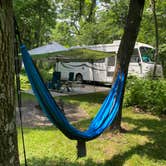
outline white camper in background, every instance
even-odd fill
[[[100,82],[111,83],[113,76],[113,74],[115,69],[116,61],[116,56],[119,48],[120,42],[121,41],[115,41],[111,44],[105,44],[95,45],[83,47],[84,48],[106,52],[110,52],[111,54],[115,54],[115,56],[112,56],[92,62],[58,62],[57,61],[55,70],[61,72],[61,79],[63,80],[67,80],[69,75],[69,73],[73,72],[75,80],[80,81],[95,81]],[[129,75],[134,75],[140,77],[145,77],[151,73],[153,72],[154,65],[153,60],[154,52],[154,48],[151,46],[147,44],[137,42],[134,49],[129,66]],[[157,65],[157,76],[162,76],[162,69],[161,65]]]

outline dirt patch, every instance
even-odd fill
[[[40,127],[48,126],[52,126],[52,124],[45,115],[40,108],[37,102],[27,101],[25,102],[24,102],[22,107],[21,110],[23,125],[25,127],[37,127],[42,126]],[[71,104],[62,103],[58,103],[59,106],[64,110],[64,114],[71,123],[74,123],[79,121],[80,120],[88,118],[88,114],[83,110],[79,108],[79,106]],[[18,126],[20,126],[20,116],[18,108],[16,108],[16,121]]]

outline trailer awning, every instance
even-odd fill
[[[37,59],[51,61],[93,61],[101,59],[106,57],[115,56],[115,53],[111,53],[100,51],[93,50],[88,48],[84,48],[78,47],[80,48],[71,48],[59,51],[51,52],[52,53],[37,54],[33,54],[32,57],[33,59]]]

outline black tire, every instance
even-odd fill
[[[75,80],[81,83],[83,82],[83,78],[82,74],[77,74]]]

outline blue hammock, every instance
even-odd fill
[[[92,121],[87,130],[83,131],[81,131],[72,126],[63,114],[58,106],[56,102],[45,85],[40,75],[33,62],[31,57],[28,52],[25,46],[26,45],[21,45],[21,49],[24,65],[33,90],[43,111],[52,123],[60,129],[68,138],[76,140],[82,140],[86,141],[91,140],[95,138],[100,135],[103,131],[111,125],[115,118],[118,112],[120,106],[122,93],[124,87],[124,83],[125,77],[123,72],[119,72],[110,92],[104,101],[100,109],[97,114]]]

